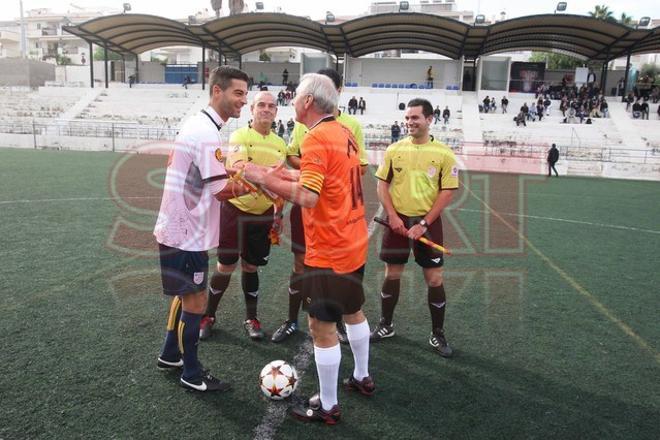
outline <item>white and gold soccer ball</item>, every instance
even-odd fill
[[[259,381],[260,387],[265,396],[273,400],[281,400],[290,396],[296,389],[298,385],[298,374],[294,367],[282,360],[276,360],[267,364],[262,370],[259,376]]]

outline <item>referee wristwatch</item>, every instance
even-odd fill
[[[425,228],[426,229],[428,229],[428,222],[424,219],[422,219],[419,223],[419,225]]]

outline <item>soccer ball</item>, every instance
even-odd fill
[[[273,400],[281,400],[290,396],[296,390],[298,383],[298,374],[294,367],[282,360],[276,360],[267,364],[262,370],[259,376],[259,381],[260,387],[265,396]]]

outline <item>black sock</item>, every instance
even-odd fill
[[[243,271],[241,282],[246,304],[246,320],[257,319],[257,308],[259,289],[259,280],[257,272],[247,272]]]
[[[444,285],[442,285],[435,287],[428,287],[428,304],[431,316],[432,326],[432,330],[435,332],[440,331],[443,329],[446,304],[446,299]]]
[[[382,320],[385,325],[392,325],[393,314],[399,298],[400,288],[400,279],[385,279],[381,291]]]
[[[201,368],[197,356],[197,349],[199,338],[200,323],[202,316],[201,314],[194,314],[189,312],[183,311],[180,319],[178,331],[179,347],[183,358],[184,364],[182,377],[189,379],[197,377],[201,374]]]
[[[208,316],[215,316],[219,303],[230,282],[231,277],[231,273],[222,273],[215,271],[212,276],[209,285],[209,296],[207,308],[205,315]]]
[[[290,276],[289,287],[289,311],[288,320],[293,322],[297,322],[299,312],[302,301],[302,294],[301,290],[302,280],[302,274],[298,274],[293,271]]]

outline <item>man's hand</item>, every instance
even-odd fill
[[[422,237],[427,230],[427,228],[419,224],[416,224],[408,230],[407,235],[410,239],[414,240],[418,240],[421,236]]]
[[[399,216],[395,214],[396,215],[390,215],[388,218],[388,222],[391,229],[396,233],[405,236],[409,233],[405,226],[403,222],[399,217]]]

